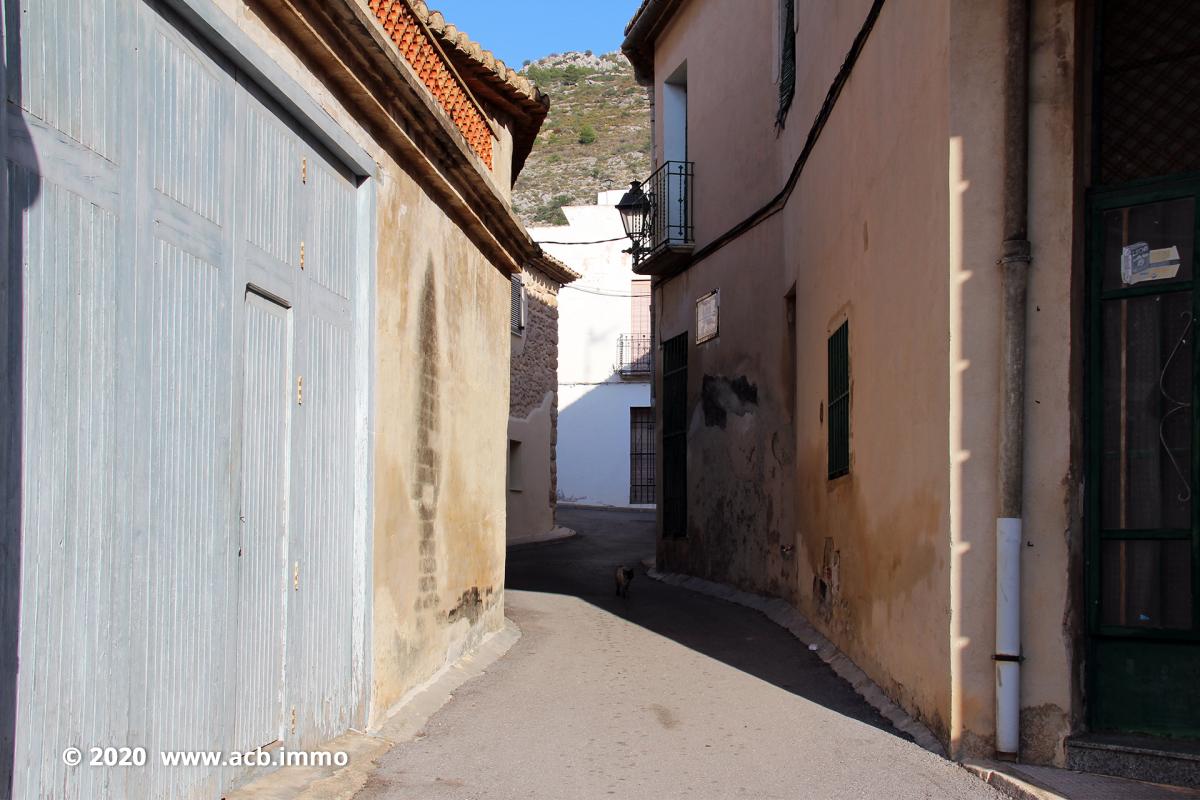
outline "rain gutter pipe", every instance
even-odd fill
[[[996,572],[995,681],[996,714],[995,747],[998,759],[1016,760],[1019,754],[1020,728],[1021,611],[1020,607],[1024,456],[1024,426],[1027,290],[1031,248],[1028,238],[1028,131],[1029,0],[1008,0],[1004,100],[1004,129],[1003,240],[1000,262],[1002,290],[1001,353],[1001,397],[998,476],[999,511],[996,526]]]

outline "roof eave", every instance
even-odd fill
[[[560,260],[541,249],[539,254],[531,259],[530,265],[560,285],[565,285],[581,278],[581,273],[576,272]]]
[[[686,0],[644,0],[642,4],[626,27],[626,35],[621,49],[635,69],[635,76],[639,83],[647,85],[653,82],[654,74],[654,40]]]

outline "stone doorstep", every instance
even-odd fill
[[[1200,791],[1184,788],[1060,768],[991,761],[967,761],[963,767],[1003,794],[1016,800],[1195,800],[1200,797]]]
[[[466,682],[482,674],[509,651],[522,635],[515,624],[506,618],[504,628],[487,636],[474,651],[465,654],[457,661],[446,666],[426,682],[410,691],[376,727],[366,732],[353,731],[313,749],[314,752],[347,752],[348,762],[345,767],[288,767],[277,769],[225,794],[222,800],[349,800],[366,784],[380,757],[397,744],[415,739],[432,716],[453,698],[453,693]]]
[[[1139,780],[1200,789],[1200,742],[1175,740],[1141,736],[1093,733],[1075,736],[1068,739],[1066,745],[1068,766],[1072,769]]]

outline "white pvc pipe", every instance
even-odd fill
[[[1022,533],[1022,522],[1020,518],[998,518],[996,533],[996,657],[996,755],[1016,758],[1019,748],[1020,674],[1021,639],[1020,632],[1020,564]]]

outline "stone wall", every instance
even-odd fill
[[[521,334],[512,334],[510,390],[509,439],[521,442],[520,459],[521,485],[514,488],[510,481],[508,496],[508,540],[512,542],[526,537],[541,535],[553,527],[557,496],[557,475],[556,452],[557,441],[558,335],[558,284],[534,268],[527,268],[523,275],[526,299],[525,325]]]
[[[527,303],[526,323],[520,342],[514,341],[511,369],[510,398],[510,414],[515,417],[527,417],[531,411],[541,405],[546,393],[557,391],[558,297],[558,285],[535,269],[529,268],[523,274]]]

